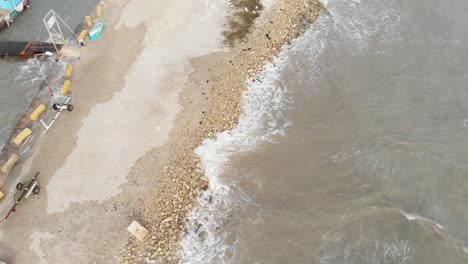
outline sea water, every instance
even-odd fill
[[[196,151],[212,187],[199,197],[200,206],[189,215],[188,234],[182,238],[182,263],[306,263],[329,264],[393,263],[410,264],[467,263],[468,223],[468,47],[468,2],[460,0],[445,2],[430,0],[399,1],[393,0],[354,1],[346,0],[328,0],[326,10],[305,34],[284,48],[279,56],[260,73],[256,82],[247,82],[243,100],[243,114],[237,127],[204,142]]]

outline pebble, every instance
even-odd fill
[[[165,219],[160,223],[166,223],[172,221],[172,219],[174,218],[170,217]]]

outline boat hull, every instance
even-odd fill
[[[95,24],[91,27],[91,28],[89,32],[89,39],[92,40],[99,38],[103,32],[105,27],[104,23],[100,22]]]
[[[11,9],[9,13],[3,17],[0,17],[0,32],[8,28],[16,17],[22,13],[26,8],[29,8],[29,0],[24,0],[18,4],[15,8]]]

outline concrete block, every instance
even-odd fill
[[[88,33],[88,30],[84,29],[86,30],[82,30],[78,37],[78,42],[83,44],[84,46],[84,41]]]
[[[14,144],[19,145],[30,135],[32,134],[32,130],[28,128],[26,128],[14,138],[13,141]]]
[[[86,16],[85,19],[88,26],[89,27],[91,27],[93,24],[91,16]]]
[[[32,121],[36,121],[46,109],[46,106],[43,104],[42,104],[38,106],[35,110],[30,116],[30,118]]]
[[[66,80],[63,85],[61,89],[60,88],[60,92],[62,95],[66,95],[68,93],[71,86],[71,82],[70,80]]]
[[[133,221],[129,227],[128,226],[128,231],[139,240],[143,242],[149,233],[149,231],[138,223],[137,221]]]
[[[102,17],[102,6],[101,5],[97,5],[96,8],[97,15],[100,17],[101,15]]]
[[[74,69],[74,65],[72,64],[68,64],[66,68],[66,70],[64,76],[64,77],[68,78],[71,77],[72,73]]]
[[[76,47],[69,45],[64,45],[60,51],[61,57],[64,58],[70,57],[73,58],[80,58],[80,51],[78,47]]]
[[[19,160],[19,156],[14,154],[12,154],[5,164],[3,166],[1,169],[1,171],[7,175],[9,174],[11,170],[14,166]]]

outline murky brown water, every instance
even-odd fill
[[[263,5],[262,5],[260,0],[232,0],[228,2],[230,6],[230,13],[226,19],[227,21],[226,30],[222,32],[225,38],[224,42],[226,45],[233,46],[236,42],[240,41],[246,37],[246,36],[251,30],[255,23],[255,19],[259,17],[260,13],[263,9]]]
[[[453,0],[449,6],[436,1],[356,1],[330,0],[327,6],[329,14],[321,17],[311,30],[285,50],[275,64],[266,67],[260,82],[251,83],[244,99],[245,114],[234,131],[222,134],[215,140],[208,140],[197,150],[213,188],[201,198],[202,207],[192,213],[191,221],[195,228],[185,237],[183,258],[186,263],[306,263],[335,264],[400,263],[409,264],[468,263],[467,245],[468,141],[467,121],[468,117],[468,68],[467,35],[468,21],[463,10],[468,10],[468,2]]]

